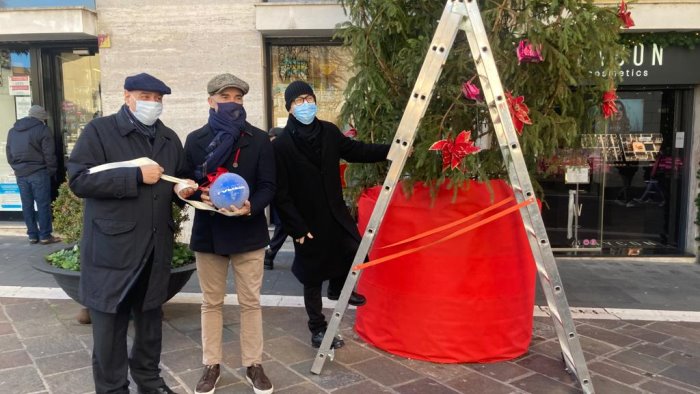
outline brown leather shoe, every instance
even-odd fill
[[[246,380],[253,386],[254,394],[271,394],[273,391],[273,385],[265,374],[261,365],[259,364],[253,364],[247,368],[246,373]]]
[[[215,364],[213,365],[205,365],[202,376],[197,384],[195,391],[195,394],[212,394],[215,392],[215,388],[220,378],[220,364]]]
[[[62,240],[62,238],[52,236],[46,239],[43,239],[39,241],[42,245],[46,245],[61,242]]]
[[[91,324],[91,319],[88,308],[87,308],[82,307],[76,316],[76,320],[81,324]]]

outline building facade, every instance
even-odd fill
[[[3,82],[0,86],[0,138],[4,144],[6,131],[31,103],[44,104],[49,108],[62,157],[68,155],[83,126],[96,115],[113,113],[123,104],[123,78],[145,70],[166,82],[174,92],[165,98],[163,120],[184,139],[189,132],[201,126],[207,119],[206,82],[214,75],[228,71],[249,82],[251,89],[244,99],[250,122],[263,129],[284,125],[287,117],[283,97],[284,87],[294,79],[310,80],[317,94],[323,119],[336,119],[343,102],[343,90],[352,73],[348,53],[333,38],[335,27],[347,19],[343,9],[336,1],[174,0],[87,0],[7,0],[0,3],[0,63]],[[586,152],[571,152],[577,161],[583,153],[589,168],[589,182],[580,184],[573,196],[581,214],[570,218],[573,183],[566,183],[565,174],[541,179],[546,192],[544,217],[553,242],[564,252],[573,248],[576,253],[694,255],[696,250],[695,201],[697,190],[695,175],[700,152],[700,80],[696,71],[700,50],[668,47],[646,43],[634,49],[618,92],[627,118],[604,125],[591,132]],[[636,25],[631,32],[699,31],[700,1],[639,1],[631,6]],[[0,161],[0,220],[17,208],[13,195],[12,176],[3,157]],[[616,6],[613,2],[600,1],[601,6]],[[28,84],[31,95],[22,94]]]

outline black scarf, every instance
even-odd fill
[[[156,129],[156,123],[150,126],[144,124],[139,121],[133,114],[125,103],[120,110],[126,117],[136,128],[137,131],[148,138],[148,142],[152,145],[155,139]]]
[[[294,116],[290,114],[285,128],[288,129],[295,143],[305,156],[307,156],[312,162],[320,167],[321,163],[321,151],[323,132],[323,128],[321,123],[318,119],[314,119],[308,126],[298,121]]]

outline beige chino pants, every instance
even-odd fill
[[[199,252],[195,252],[198,277],[203,296],[201,311],[203,362],[206,365],[220,364],[222,360],[222,342],[223,320],[222,308],[226,291],[226,284],[229,262],[232,267],[240,308],[240,337],[242,365],[246,367],[255,364],[260,364],[262,360],[263,343],[262,316],[260,304],[260,292],[263,276],[264,248],[259,250],[226,256]]]

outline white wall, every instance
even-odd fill
[[[183,140],[187,134],[205,123],[208,115],[206,84],[215,75],[226,72],[236,75],[250,84],[250,93],[244,97],[249,122],[264,129],[264,77],[262,36],[255,28],[255,17],[254,0],[148,0],[97,0],[98,32],[111,34],[111,48],[100,48],[103,110],[104,114],[114,113],[123,103],[123,83],[126,76],[146,71],[164,81],[172,89],[173,94],[164,98],[163,122],[177,132]]]

